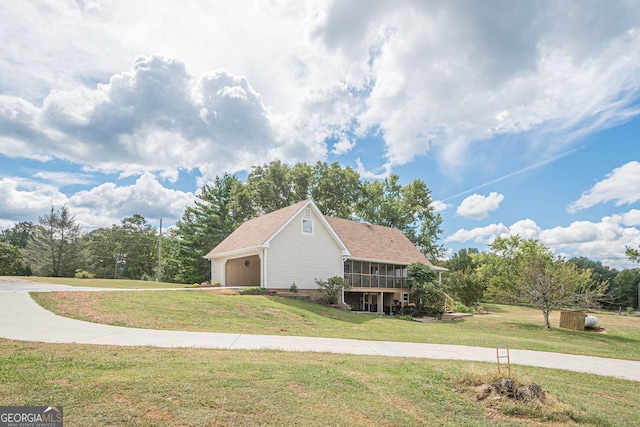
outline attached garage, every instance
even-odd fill
[[[241,286],[258,287],[261,285],[260,280],[260,259],[258,255],[244,257],[226,260],[225,271],[226,286]]]

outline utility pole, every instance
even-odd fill
[[[156,282],[159,282],[161,278],[161,263],[162,243],[162,218],[160,218],[159,234],[158,255],[158,262],[157,275]]]

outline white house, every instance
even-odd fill
[[[344,301],[354,309],[381,312],[396,301],[404,305],[408,300],[408,291],[406,286],[407,266],[413,262],[421,262],[440,272],[447,270],[432,265],[402,232],[396,229],[322,215],[313,201],[307,200],[245,222],[205,256],[211,263],[211,282],[220,282],[221,286],[256,286],[275,291],[288,291],[294,283],[299,291],[310,294],[314,298],[318,296],[316,281],[338,276],[348,279],[352,287],[349,291],[345,291]]]

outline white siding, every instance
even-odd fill
[[[222,259],[218,258],[219,259],[211,259],[211,275],[212,273],[211,281],[212,285],[216,280],[220,282],[222,286],[225,286],[224,275],[226,259]]]
[[[267,288],[278,289],[287,289],[295,282],[298,289],[317,289],[314,279],[325,280],[334,276],[342,276],[342,249],[333,238],[321,219],[311,209],[311,218],[313,222],[313,234],[303,234],[302,229],[303,210],[279,233],[273,238],[267,251]]]

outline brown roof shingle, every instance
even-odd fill
[[[407,264],[414,262],[419,262],[432,266],[430,262],[400,230],[388,227],[375,225],[339,218],[324,216],[326,220],[350,252],[350,258],[373,260]],[[264,244],[291,218],[308,203],[313,203],[307,200],[253,219],[246,222],[241,225],[223,241],[206,255],[206,259],[224,253],[257,247]]]
[[[346,246],[351,254],[350,258],[394,262],[405,264],[409,264],[413,262],[420,262],[430,266],[432,265],[429,261],[400,230],[388,227],[363,223],[345,219],[325,216],[325,218]]]
[[[247,221],[241,225],[224,240],[205,256],[207,258],[217,254],[255,247],[262,245],[284,224],[309,201],[302,201],[290,206]]]

